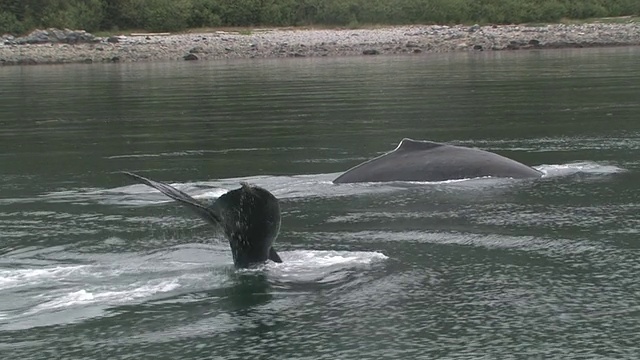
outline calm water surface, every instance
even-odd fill
[[[350,58],[184,63],[85,65],[0,68],[0,359],[246,359],[617,358],[640,358],[640,61],[640,48]],[[226,240],[199,219],[150,188],[130,183],[121,169],[169,182],[200,199],[214,199],[244,180],[265,187],[281,199],[284,224],[276,246],[285,262],[236,272]],[[332,179],[353,165],[394,148],[403,137],[448,142],[497,152],[538,168],[546,174],[538,181],[478,179],[444,183],[331,184]]]

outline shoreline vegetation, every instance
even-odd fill
[[[89,32],[104,31],[116,31],[120,29],[140,29],[149,32],[177,32],[192,28],[213,27],[285,27],[315,26],[319,25],[357,27],[363,24],[401,25],[424,24],[428,25],[485,24],[557,23],[562,19],[580,19],[640,15],[640,2],[636,0],[1,0],[0,5],[0,33],[23,34],[37,28],[60,28],[83,29]]]
[[[461,51],[478,51],[640,45],[640,1],[635,0],[290,0],[5,0],[0,3],[0,65],[10,65],[195,60],[402,54]],[[82,29],[102,36],[95,36],[88,32],[66,29]],[[137,29],[134,34],[119,29]]]

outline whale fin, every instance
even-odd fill
[[[221,225],[222,223],[220,216],[213,211],[213,210],[187,194],[167,184],[149,179],[130,172],[124,172],[122,173],[138,181],[139,182],[154,188],[158,190],[168,197],[177,201],[186,206],[196,213],[206,221],[215,225]]]
[[[271,247],[269,251],[269,256],[268,258],[274,262],[278,263],[282,263],[283,262],[282,260],[273,247]]]

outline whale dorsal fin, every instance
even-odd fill
[[[440,143],[428,141],[419,141],[407,138],[403,138],[395,150],[396,151],[408,151],[425,150],[429,150],[446,145]]]

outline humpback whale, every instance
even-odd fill
[[[394,150],[356,166],[334,179],[334,183],[382,182],[397,181],[440,181],[486,177],[512,178],[519,179],[542,177],[542,173],[526,165],[500,155],[479,149],[451,145],[427,141],[417,141],[405,137]]]
[[[270,260],[281,263],[281,259],[273,247],[274,242],[278,234],[280,226],[280,210],[277,198],[267,190],[247,183],[242,183],[240,188],[227,192],[210,204],[206,204],[167,184],[149,179],[130,172],[123,172],[124,174],[141,183],[152,187],[189,208],[207,222],[221,229],[230,243],[235,268],[245,268]]]

